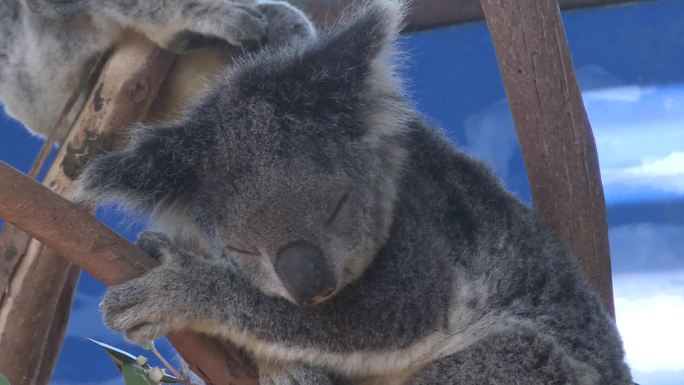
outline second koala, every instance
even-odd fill
[[[1,0],[0,5],[0,97],[8,113],[19,120],[35,133],[47,135],[54,125],[71,94],[76,90],[80,81],[87,76],[87,69],[101,55],[121,40],[126,30],[135,30],[160,46],[182,53],[201,46],[221,41],[236,45],[254,44],[265,40],[271,45],[279,45],[297,38],[314,34],[313,27],[306,16],[286,2],[263,0],[13,0]],[[58,140],[65,135],[60,133]]]
[[[247,349],[257,360],[262,384],[464,385],[513,384],[632,385],[615,325],[579,271],[572,255],[545,229],[532,211],[506,192],[486,168],[453,148],[440,132],[426,126],[407,101],[393,69],[393,45],[402,19],[401,4],[378,1],[359,11],[358,16],[311,41],[254,55],[238,65],[178,122],[138,129],[127,148],[95,160],[82,175],[80,196],[91,200],[123,202],[132,208],[152,213],[157,226],[175,240],[158,233],[143,233],[138,244],[163,263],[139,279],[109,289],[102,305],[107,325],[133,341],[145,342],[177,329],[188,328],[226,338]]]

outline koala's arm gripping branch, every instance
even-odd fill
[[[101,223],[80,206],[69,201],[4,163],[0,163],[0,217],[36,238],[65,258],[108,285],[119,284],[139,276],[156,265],[156,261]],[[187,331],[171,333],[168,337],[181,355],[198,375],[202,376],[207,383],[218,385],[254,385],[258,383],[256,370],[253,364],[234,348],[203,335]]]

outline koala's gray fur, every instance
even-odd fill
[[[616,327],[580,273],[572,255],[543,226],[532,211],[504,190],[487,168],[454,149],[440,132],[424,125],[405,98],[400,81],[394,76],[392,44],[401,25],[402,5],[388,1],[374,1],[349,22],[302,44],[261,52],[241,62],[178,122],[139,129],[126,148],[93,161],[80,179],[80,197],[95,200],[114,200],[153,214],[156,222],[174,241],[159,233],[143,233],[138,244],[163,263],[139,279],[109,289],[102,304],[106,324],[133,341],[148,341],[176,329],[189,328],[230,339],[255,355],[263,384],[464,385],[497,384],[632,384]],[[305,303],[293,293],[320,285],[307,269],[332,270],[334,290]],[[305,279],[283,272],[279,259],[295,250],[316,260],[312,266],[294,258]]]
[[[313,27],[307,18],[298,10],[284,2],[253,0],[1,0],[0,5],[0,97],[8,113],[37,133],[45,135],[52,129],[66,102],[86,73],[87,65],[120,40],[126,29],[138,30],[158,45],[182,52],[219,39],[235,45],[251,44],[266,41],[277,44],[297,36],[307,36],[313,33]]]

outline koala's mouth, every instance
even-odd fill
[[[332,296],[336,289],[330,288],[327,289],[322,293],[309,300],[304,303],[305,306],[312,306],[320,303],[325,301],[327,299]]]

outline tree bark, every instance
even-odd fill
[[[534,206],[544,220],[561,240],[565,242],[577,257],[589,281],[601,296],[607,310],[614,316],[612,280],[604,197],[595,143],[575,75],[567,40],[556,0],[481,0],[495,48],[522,150],[532,191]]]
[[[2,261],[0,283],[0,372],[4,373],[13,385],[41,385],[47,383],[61,347],[78,275],[77,269],[69,262],[8,224],[0,238]],[[139,37],[131,35],[108,61],[97,84],[43,182],[57,193],[67,197],[71,194],[75,179],[87,160],[104,149],[112,148],[113,143],[120,141],[121,129],[143,118],[152,102],[160,85],[173,61],[172,56]]]
[[[68,260],[108,285],[120,284],[141,275],[158,264],[155,260],[148,256],[141,250],[127,242],[92,216],[83,208],[65,199],[0,161],[0,217],[25,231]],[[179,353],[196,373],[209,383],[219,385],[258,385],[258,378],[255,365],[235,348],[223,342],[195,332],[184,331],[171,333],[167,336]]]
[[[415,0],[410,2],[406,20],[406,31],[413,31],[424,30],[444,26],[453,25],[466,22],[481,20],[485,17],[479,0]],[[355,5],[356,0],[290,0],[290,2],[304,10],[321,25],[332,25],[346,9]],[[564,9],[598,6],[629,2],[635,0],[559,0],[560,6]]]
[[[98,81],[45,179],[45,184],[63,196],[72,194],[74,179],[78,176],[88,160],[103,150],[117,148],[125,139],[124,128],[144,120],[157,121],[175,118],[185,102],[202,89],[203,82],[222,71],[230,62],[233,51],[204,50],[177,58],[132,33],[114,52],[103,69]],[[82,250],[94,225],[92,221],[81,222],[81,217],[66,217],[49,210],[42,213],[31,209],[33,204],[15,206],[21,211],[14,213],[34,220],[49,239],[46,244],[51,245],[59,239],[72,241],[67,248],[45,248],[12,226],[13,221],[9,217],[0,253],[11,257],[0,271],[13,280],[0,288],[12,288],[5,297],[0,312],[0,369],[14,385],[41,385],[47,383],[61,345],[77,276],[74,272],[72,250]],[[255,366],[230,344],[195,333],[184,331],[167,336],[192,369],[209,384],[256,385],[258,376]],[[110,285],[124,282],[141,274],[156,264],[140,251],[113,234],[93,240],[86,254],[76,254],[77,264]],[[34,200],[33,191],[18,189],[16,193]],[[19,188],[19,182],[6,180],[3,187]],[[0,204],[16,205],[16,201],[3,197]],[[103,261],[108,262],[101,271],[96,268]],[[57,255],[69,252],[66,260]],[[161,96],[156,96],[161,87]]]

